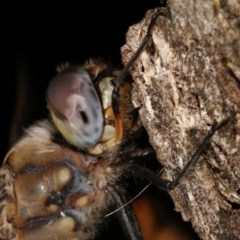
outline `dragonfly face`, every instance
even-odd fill
[[[136,123],[137,116],[133,116],[133,107],[131,103],[131,83],[127,80],[120,89],[120,98],[121,112],[117,116],[113,113],[111,100],[114,81],[121,71],[113,69],[103,62],[91,60],[82,66],[69,66],[61,70],[59,74],[50,82],[47,94],[47,101],[52,121],[46,120],[37,123],[28,129],[23,137],[7,154],[0,172],[2,188],[1,204],[1,237],[5,239],[30,240],[45,239],[91,239],[97,232],[99,221],[103,220],[107,210],[115,203],[110,189],[118,190],[117,183],[130,162],[125,160],[127,155],[119,151],[122,141],[131,133],[137,131],[139,127]],[[129,151],[133,152],[135,148],[131,146]]]

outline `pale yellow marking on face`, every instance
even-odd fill
[[[56,181],[59,188],[60,188],[67,184],[70,179],[71,179],[72,175],[70,169],[66,168],[67,167],[62,167],[64,168],[61,168],[57,171],[56,176]]]
[[[73,230],[75,226],[75,222],[73,218],[71,217],[64,217],[62,218],[61,218],[56,222],[57,228],[62,229],[66,230],[64,231],[69,231]]]
[[[81,208],[85,207],[89,202],[89,197],[87,196],[81,196],[81,197],[77,199],[76,203],[76,207]]]

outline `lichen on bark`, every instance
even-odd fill
[[[139,23],[130,27],[126,37],[126,43],[121,49],[124,64],[129,60],[140,44],[141,39],[145,36],[149,22],[156,11],[162,11],[156,22],[147,45],[130,70],[134,80],[133,99],[135,106],[140,107],[140,117],[143,124],[149,133],[150,141],[156,152],[160,163],[165,167],[162,177],[171,181],[181,171],[211,127],[216,123],[236,112],[236,114],[230,122],[216,133],[196,164],[182,181],[170,194],[174,202],[176,211],[181,212],[183,219],[192,223],[193,227],[201,239],[225,239],[240,239],[240,132],[240,1],[209,1],[193,0],[187,1],[169,0],[166,8],[148,10],[143,20]]]

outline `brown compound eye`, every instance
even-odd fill
[[[85,233],[83,227],[87,227],[88,211],[89,207],[93,207],[98,195],[94,193],[95,188],[92,184],[89,178],[89,166],[96,160],[88,156],[48,141],[40,143],[36,137],[35,139],[25,139],[14,147],[7,156],[0,172],[0,181],[5,192],[0,202],[1,212],[1,218],[0,239],[33,240],[52,239],[60,240],[71,239],[82,239]],[[9,234],[5,235],[8,230]],[[5,238],[1,238],[2,234]]]

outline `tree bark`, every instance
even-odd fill
[[[201,239],[228,240],[240,239],[240,117],[240,2],[236,0],[222,1],[208,0],[210,1],[193,0],[187,1],[169,0],[167,8],[161,8],[162,14],[158,17],[149,40],[146,46],[131,68],[130,72],[134,78],[133,101],[135,106],[140,108],[140,118],[150,137],[150,141],[156,152],[160,163],[165,167],[161,177],[172,181],[183,168],[191,157],[211,127],[216,123],[230,116],[234,110],[236,114],[229,123],[214,134],[209,145],[203,153],[197,163],[170,194],[174,202],[176,211],[181,212],[183,219],[191,222],[193,227]],[[139,23],[130,27],[126,37],[126,43],[121,50],[124,64],[129,60],[140,44],[142,39],[145,35],[150,21],[156,9],[148,11],[144,19]]]

